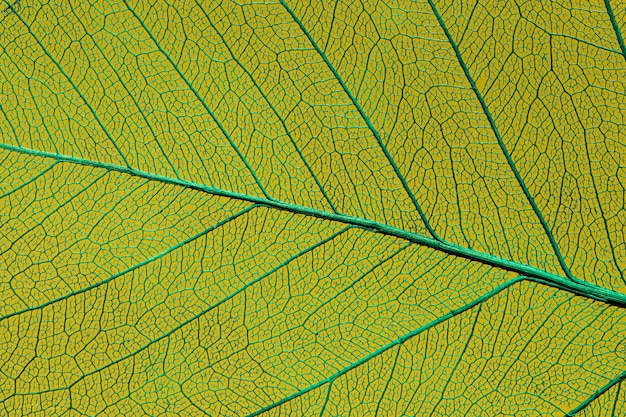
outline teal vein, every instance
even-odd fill
[[[249,414],[245,417],[255,417],[265,413],[327,384],[330,384],[342,376],[366,363],[372,359],[380,355],[397,346],[402,345],[407,341],[439,324],[440,324],[483,303],[512,286],[523,281],[539,282],[537,280],[521,276],[519,276],[504,283],[467,304],[451,311],[440,317],[404,335],[357,361],[345,367],[329,377],[298,391],[252,413]]]
[[[329,384],[325,400],[322,406],[318,417],[322,417],[327,407],[329,401],[333,383],[332,380]]]
[[[0,194],[0,199],[7,197],[36,181],[47,174],[50,170],[54,168],[58,161],[55,161],[47,167],[36,175],[31,178],[18,186],[7,192],[1,195]]]
[[[573,107],[579,124],[583,130],[583,137],[585,145],[585,150],[587,162],[589,169],[589,176],[591,180],[598,209],[603,222],[604,228],[609,246],[610,248],[614,264],[623,282],[626,284],[626,278],[622,269],[619,264],[612,238],[608,221],[604,211],[599,192],[596,184],[596,180],[593,174],[593,167],[589,147],[589,142],[587,138],[587,133],[584,127],[584,124],[576,107],[574,102],[570,96],[570,101]],[[557,77],[559,83],[565,92],[566,87],[561,80]],[[550,118],[553,126],[556,130],[556,122],[551,116]],[[561,184],[561,189],[563,186],[563,181]],[[559,132],[559,137],[561,137]]]
[[[555,37],[567,39],[580,43],[602,50],[615,54],[622,55],[622,51],[618,50],[593,43],[587,40],[562,33],[558,33],[549,31],[539,25],[535,22],[525,16],[521,15],[521,18],[542,32],[546,34],[551,37]]]
[[[225,297],[204,309],[186,320],[181,322],[165,333],[147,343],[134,351],[90,372],[84,374],[66,387],[47,390],[35,393],[29,393],[29,395],[57,391],[65,389],[70,389],[82,380],[88,377],[135,356],[139,353],[147,349],[151,346],[169,337],[179,330],[202,317],[211,311],[237,296],[245,291],[250,287],[260,282],[304,255],[313,251],[332,241],[350,229],[351,227],[347,226],[293,255],[275,267],[259,276]]]
[[[36,35],[31,31],[30,27],[17,12],[13,9],[16,15],[24,25],[33,38],[41,48],[45,55],[53,62],[60,72],[67,80],[91,112],[94,118],[108,139],[113,145],[124,162],[126,166],[131,167],[126,157],[123,153],[102,122],[94,109],[75,83],[63,69],[60,64],[48,51]]]
[[[32,92],[32,87],[31,82],[35,80],[29,77],[28,77],[24,71],[20,67],[19,63],[14,60],[12,55],[9,54],[8,57],[10,62],[15,66],[17,71],[21,72],[28,81],[28,89],[30,93],[30,97],[33,102],[33,106],[36,110],[37,113],[48,136],[48,139],[54,148],[55,152],[59,152],[57,145],[52,139],[52,135],[45,120],[45,116],[42,114],[40,106],[38,104],[38,99],[41,98]],[[13,125],[13,124],[4,110],[0,105],[0,110],[1,110],[12,129],[18,146],[22,146],[22,145]],[[20,113],[16,108],[16,112],[19,118],[19,112]],[[27,117],[22,110],[23,117]],[[12,69],[9,68],[9,72],[12,73]],[[8,78],[3,82],[9,82]],[[65,111],[66,115],[68,113]]]
[[[425,214],[396,163],[390,153],[377,130],[373,125],[371,121],[362,108],[326,55],[320,48],[312,36],[304,26],[302,22],[285,2],[284,0],[279,0],[282,5],[295,21],[312,46],[322,59],[342,88],[375,138],[378,144],[394,171],[401,184],[417,210],[425,226],[433,238],[439,241],[442,241],[430,224]]]
[[[144,111],[143,111],[134,95],[130,91],[125,82],[122,81],[122,78],[118,71],[109,59],[104,60],[114,73],[119,83],[125,91],[139,112],[142,118],[145,122],[163,156],[174,173],[176,177],[180,178],[176,168],[171,161],[162,145],[161,144],[151,124],[148,120]],[[92,37],[93,43],[104,59],[106,57],[104,52],[95,38]],[[87,34],[87,29],[85,28],[81,19],[75,14],[77,20],[83,27],[83,28]]]
[[[107,284],[133,271],[156,261],[166,256],[172,252],[200,238],[234,220],[244,215],[256,207],[258,205],[252,205],[238,212],[194,235],[172,246],[161,252],[122,271],[112,275],[107,278],[83,288],[68,293],[64,295],[35,306],[16,311],[0,316],[0,321],[2,321],[21,314],[41,309],[69,298],[92,290],[99,287]]]
[[[591,395],[584,401],[578,406],[566,414],[565,413],[565,417],[573,417],[588,407],[591,403],[604,394],[616,385],[618,385],[618,389],[626,378],[626,370],[620,374],[611,380],[597,391]],[[616,393],[616,402],[617,398],[618,393]],[[614,413],[611,415],[615,415]]]
[[[506,377],[509,373],[514,365],[520,358],[523,353],[534,339],[542,327],[546,325],[546,320],[553,315],[560,308],[567,302],[561,302],[557,307],[553,309],[546,319],[535,330],[532,336],[527,341],[522,349],[518,354],[514,362],[510,364],[506,371],[502,373],[502,376],[497,385],[494,391],[498,391],[501,385],[505,383]],[[600,310],[594,313],[592,319],[588,322],[562,347],[561,352],[555,363],[560,363],[561,357],[572,343],[577,338],[606,312],[609,306],[606,306]],[[466,415],[473,415],[471,412],[473,408],[478,406],[480,401],[485,399],[489,394],[484,392],[479,398],[474,398],[474,400],[470,407],[466,411]],[[554,406],[547,400],[532,394],[534,396],[540,400]],[[590,304],[584,309],[598,307]],[[578,312],[578,316],[582,314],[583,310]],[[494,340],[498,340],[499,332]],[[504,313],[502,316],[502,321],[504,318]],[[598,375],[596,372],[594,375]]]
[[[605,5],[614,31],[621,50],[621,53],[626,61],[626,45],[622,36],[621,31],[617,22],[616,18],[609,0],[604,0]]]
[[[458,357],[447,378],[445,383],[441,389],[440,392],[439,398],[433,407],[428,417],[433,417],[436,410],[443,401],[449,385],[452,380],[455,373],[459,370],[459,366],[461,363],[470,345],[471,339],[475,336],[476,330],[476,326],[478,323],[480,314],[482,309],[483,303],[479,303],[478,306],[475,317],[473,321],[468,337],[464,344],[464,346]]]
[[[246,74],[257,90],[261,95],[279,121],[297,153],[326,200],[333,212],[338,213],[338,212],[307,160],[292,135],[286,124],[285,120],[281,117],[276,109],[250,72],[240,61],[235,55],[230,46],[226,41],[224,37],[214,24],[202,5],[197,0],[196,3],[202,11],[211,27],[213,28],[218,35],[234,61]]]
[[[467,67],[463,59],[460,51],[458,47],[436,7],[433,0],[427,0],[430,6],[437,19],[440,26],[448,40],[463,71],[470,85],[478,100],[509,166],[544,230],[551,244],[560,265],[568,278],[575,282],[584,282],[579,279],[574,277],[566,263],[562,255],[552,232],[524,181],[507,149],[486,103]]]
[[[388,389],[390,384],[393,379],[394,373],[397,366],[398,360],[400,356],[402,345],[399,345],[388,377],[382,392],[376,406],[374,417],[378,417],[379,413],[382,403],[385,398]],[[329,390],[330,393],[330,387]]]
[[[587,139],[587,133],[584,129],[583,134],[585,142],[585,153],[587,157],[587,161],[589,168],[589,176],[590,176],[598,209],[600,213],[603,223],[614,264],[621,278],[622,282],[626,285],[626,279],[624,272],[620,266],[611,234],[609,223],[602,204],[595,177],[593,173],[592,161],[589,148],[589,142]],[[578,110],[574,110],[579,121],[582,127],[583,125],[578,114]]]
[[[69,196],[66,201],[63,202],[53,209],[47,212],[47,214],[37,223],[31,227],[14,239],[8,247],[4,248],[0,251],[0,257],[12,249],[14,245],[28,234],[37,228],[42,226],[45,221],[49,219],[52,215],[57,213],[61,210],[66,206],[72,202],[80,195],[88,190],[93,186],[99,181],[111,173],[109,172],[105,172],[93,180],[88,184],[83,186],[79,191]]]
[[[245,157],[214,113],[199,93],[187,79],[177,65],[163,48],[143,21],[135,11],[130,6],[126,0],[123,0],[127,8],[133,15],[154,43],[158,49],[173,67],[183,81],[194,95],[205,110],[210,116],[229,143],[231,147],[236,153],[252,176],[257,185],[268,200],[272,200],[253,169]]]
[[[326,300],[324,304],[321,304],[308,314],[306,318],[302,322],[302,326],[306,325],[309,319],[315,315],[320,310],[331,303],[342,295],[346,293],[373,272],[405,250],[413,244],[410,243],[398,249],[377,263],[348,285],[337,292]],[[429,273],[434,267],[434,266],[423,272],[425,274]]]
[[[20,146],[22,145],[20,141],[19,137],[16,132],[15,128],[13,124],[10,120],[2,105],[2,103],[0,103],[0,111],[4,116],[11,128],[15,137],[16,143]]]
[[[20,147],[0,143],[0,149],[17,152],[22,154],[54,159],[58,161],[98,168],[143,178],[167,184],[175,185],[215,195],[249,202],[269,207],[274,209],[342,223],[348,225],[399,238],[449,254],[527,276],[542,284],[561,289],[581,296],[590,298],[616,306],[626,308],[626,295],[585,281],[573,281],[538,268],[446,242],[364,218],[329,212],[276,200],[270,200],[259,197],[221,189],[183,180],[175,179],[127,167],[80,158]]]

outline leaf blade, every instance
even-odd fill
[[[0,405],[7,415],[155,415],[365,414],[369,415],[516,414],[618,413],[621,406],[625,296],[621,287],[624,218],[620,113],[625,101],[617,78],[625,66],[619,49],[620,5],[597,2],[584,11],[556,3],[538,9],[514,2],[492,5],[488,2],[337,2],[325,4],[266,2],[171,5],[159,0],[149,3],[126,0],[122,3],[39,4],[36,0],[8,8],[1,18],[0,47],[0,260],[0,325],[7,336],[0,338]],[[505,64],[531,61],[532,67]]]

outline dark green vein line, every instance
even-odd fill
[[[450,383],[455,373],[458,369],[466,353],[472,339],[475,336],[476,328],[480,315],[482,309],[483,303],[479,303],[477,308],[476,315],[473,321],[471,329],[468,337],[464,345],[462,350],[459,355],[456,362],[452,368],[445,383],[441,389],[439,397],[437,401],[434,405],[429,415],[429,417],[433,416],[436,410],[443,401],[447,390]]]
[[[345,227],[290,257],[269,271],[259,276],[241,287],[227,296],[208,307],[186,320],[180,323],[162,335],[150,341],[143,346],[134,351],[90,372],[84,374],[66,387],[45,391],[47,392],[65,389],[70,389],[80,381],[89,376],[100,372],[116,364],[133,357],[162,340],[168,338],[173,334],[184,327],[197,320],[201,317],[245,291],[250,287],[258,283],[279,270],[285,267],[295,260],[311,252],[333,240],[351,228],[352,227]]]
[[[596,182],[595,176],[593,174],[592,160],[590,154],[589,145],[586,132],[584,132],[585,144],[585,148],[589,170],[589,176],[590,176],[598,209],[603,222],[605,232],[615,267],[620,275],[622,281],[626,286],[626,277],[623,270],[620,266],[611,234],[607,218],[602,203]],[[577,113],[577,117],[580,119]]]
[[[327,407],[330,397],[332,389],[333,382],[331,381],[329,384],[326,397],[322,406],[318,417],[322,417]]]
[[[393,364],[392,365],[389,376],[386,381],[386,382],[376,406],[375,410],[374,417],[378,417],[383,400],[384,400],[390,384],[393,379],[394,373],[396,369],[400,355],[402,347],[402,345],[398,345],[398,348],[395,355]]]
[[[31,92],[30,99],[32,100],[34,109],[39,117],[42,125],[44,129],[47,134],[47,138],[53,147],[55,152],[59,152],[58,146],[52,139],[53,136],[50,131],[47,123],[45,123],[45,117],[41,111],[41,107],[38,103],[38,99],[42,98],[35,95]],[[14,58],[13,54],[7,54],[8,58],[11,63],[16,69],[19,72],[25,77],[29,85],[29,90],[33,87],[29,84],[34,80],[25,73],[18,63]],[[5,116],[16,134],[15,130],[13,126],[6,113]],[[15,136],[19,146],[23,146],[21,145],[19,137]],[[13,73],[13,70],[7,66],[6,69],[8,69],[9,73]],[[28,119],[30,117],[23,113],[24,118]],[[7,78],[4,82],[9,82]],[[31,137],[31,143],[33,142]],[[42,138],[36,138],[39,139],[44,139]],[[35,125],[38,123],[34,123]]]
[[[22,154],[54,159],[60,162],[64,162],[97,168],[143,178],[166,184],[171,184],[217,196],[251,202],[278,210],[333,221],[402,239],[449,254],[495,267],[530,277],[543,284],[568,291],[584,297],[590,298],[626,309],[626,294],[624,294],[583,281],[577,282],[572,281],[538,268],[463,247],[374,221],[358,217],[328,212],[316,209],[275,200],[270,200],[255,196],[230,191],[182,180],[167,177],[131,168],[64,155],[57,154],[4,144],[0,143],[0,149],[17,152]]]
[[[235,55],[230,46],[226,41],[222,33],[215,26],[210,17],[201,4],[196,0],[196,3],[205,16],[209,24],[218,35],[234,61],[246,74],[257,90],[261,95],[279,121],[297,153],[326,200],[333,212],[338,213],[338,212],[310,165],[304,156],[300,148],[297,144],[286,124],[285,120],[280,116],[277,110],[250,72]]]
[[[619,383],[616,390],[615,397],[615,401],[614,399],[611,415],[611,417],[616,417],[616,413],[617,405],[619,401],[620,397],[621,383]]]
[[[202,408],[186,393],[184,389],[180,388],[180,394],[186,399],[193,408],[197,410],[204,415],[211,417],[213,417],[209,414]]]
[[[466,23],[458,43],[460,45],[462,44],[469,28],[472,22],[477,8],[481,1],[475,0],[474,5],[469,13],[470,14],[465,13],[463,14],[467,16]]]
[[[162,145],[158,139],[152,125],[148,120],[145,113],[134,96],[130,91],[125,82],[122,81],[122,78],[110,59],[105,59],[106,64],[110,67],[119,82],[119,83],[133,103],[150,131],[158,147],[166,161],[178,179],[180,177],[175,166],[174,166]],[[105,53],[96,40],[92,37],[93,43],[104,59],[106,57]],[[88,31],[85,27],[82,19],[74,13],[78,22],[82,27],[86,34]]]
[[[464,217],[462,211],[462,205],[460,201],[460,188],[455,169],[455,164],[453,152],[455,148],[449,144],[447,140],[445,141],[449,147],[449,155],[451,167],[450,172],[451,177],[454,184],[454,193],[456,202],[456,206],[459,224],[460,231],[462,236],[468,247],[471,247],[471,240],[466,236],[464,224]],[[441,134],[443,138],[445,134],[442,126],[440,126]]]
[[[617,22],[616,18],[609,0],[604,0],[605,5],[614,31],[621,50],[621,53],[626,61],[626,45],[622,36],[621,31]]]
[[[103,173],[88,184],[84,186],[77,192],[69,196],[67,200],[60,204],[56,207],[48,212],[41,220],[29,228],[11,242],[9,246],[0,251],[0,257],[12,249],[14,245],[28,234],[37,228],[42,226],[53,214],[57,213],[68,204],[70,204],[72,201],[92,187],[99,181],[110,173],[105,171]]]
[[[53,169],[58,162],[55,161],[55,162],[50,165],[45,169],[27,181],[21,184],[17,187],[1,195],[0,194],[0,199],[7,197],[25,187],[34,182],[35,182],[42,177],[52,169]]]
[[[33,38],[41,48],[45,55],[53,62],[60,72],[67,80],[90,111],[103,132],[107,136],[108,140],[112,143],[118,153],[126,166],[130,167],[128,160],[102,122],[94,109],[78,87],[65,71],[60,64],[48,51],[39,39],[31,30],[30,26],[25,22],[20,14],[14,9],[15,14],[24,25]]]
[[[255,417],[267,412],[320,387],[333,382],[342,376],[364,364],[374,358],[399,345],[403,344],[407,341],[429,329],[481,304],[491,298],[508,288],[517,283],[525,280],[527,278],[519,276],[495,288],[482,296],[477,298],[471,302],[457,309],[453,310],[438,318],[400,337],[394,341],[380,348],[359,360],[345,367],[329,377],[298,391],[275,402],[255,412],[249,414],[245,417]]]
[[[43,113],[41,113],[41,106],[39,106],[37,102],[38,97],[32,93],[29,98],[33,101],[32,105],[41,121],[44,129],[48,135],[48,139],[52,145],[55,152],[59,152],[59,149],[57,145],[52,139],[52,135],[45,120]],[[32,88],[30,84],[33,80],[23,71],[18,62],[16,62],[12,54],[8,54],[7,56],[9,60],[15,67],[15,69],[11,68],[6,64],[3,69],[7,69],[10,74],[16,71],[20,72],[26,79],[29,85],[29,89]],[[15,140],[19,146],[22,146],[20,139],[8,115],[0,104],[0,109],[6,118],[15,136]],[[5,79],[0,82],[6,83],[10,83],[9,78],[5,76]],[[38,139],[44,139],[30,133],[31,137],[31,144],[32,142],[32,136],[34,136]],[[4,70],[1,75],[5,75]]]
[[[16,132],[15,128],[13,124],[9,118],[2,105],[2,103],[0,103],[0,111],[4,116],[11,128],[15,137],[16,142],[18,146],[21,146],[21,143],[19,137]]]
[[[495,136],[505,158],[519,185],[526,197],[544,230],[549,240],[561,267],[569,279],[576,282],[583,282],[573,276],[562,255],[552,232],[524,181],[507,149],[485,101],[469,71],[469,69],[465,63],[458,47],[436,7],[433,0],[427,0],[430,6],[437,19],[440,26],[448,40],[465,75],[473,91],[477,98]]]
[[[611,389],[611,388],[619,383],[618,388],[621,384],[626,378],[626,370],[608,382],[608,383],[591,395],[585,400],[575,408],[569,412],[565,414],[565,417],[572,417],[576,415],[588,407],[591,403]]]
[[[619,264],[618,259],[615,252],[615,248],[611,234],[608,222],[602,203],[596,182],[589,145],[589,141],[587,137],[587,133],[585,126],[573,99],[570,96],[570,101],[573,107],[576,118],[583,131],[583,137],[585,145],[585,151],[588,168],[594,194],[598,209],[603,222],[604,228],[614,264],[623,282],[626,284],[626,278],[622,269]],[[559,79],[559,84],[564,91],[566,91],[566,87]],[[557,121],[555,122],[551,117],[551,121],[556,130]],[[563,182],[560,186],[563,187]]]
[[[510,374],[511,370],[515,364],[519,362],[521,356],[535,338],[538,333],[551,317],[553,317],[556,310],[563,306],[567,301],[560,303],[535,330],[516,357],[514,361],[508,366],[506,371],[502,373],[502,376],[499,381],[494,390],[490,392],[485,392],[479,397],[474,397],[474,400],[468,409],[465,411],[466,415],[473,415],[473,409],[478,406],[483,401],[493,392],[502,392],[498,390],[502,384],[506,383],[506,376]],[[561,358],[576,339],[577,339],[603,315],[609,308],[609,306],[605,306],[598,311],[592,314],[592,319],[583,326],[571,337],[568,342],[563,344],[561,348],[561,352],[554,363],[561,363]],[[536,398],[544,402],[549,406],[554,407],[555,405],[548,400],[532,394]],[[597,305],[589,304],[584,309],[597,309]],[[498,340],[500,329],[498,329],[498,333],[493,340]],[[505,315],[506,314],[502,314],[502,319],[500,323],[500,328]],[[579,311],[578,316],[582,316],[582,311]],[[505,307],[502,311],[507,311],[507,306]],[[491,354],[493,358],[493,348]],[[508,306],[508,296],[507,298],[507,304]],[[564,412],[561,408],[560,411]]]
[[[560,302],[553,308],[551,312],[547,314],[543,321],[539,323],[524,345],[517,353],[516,357],[512,359],[510,363],[505,372],[503,372],[501,377],[495,387],[494,392],[501,392],[500,388],[502,384],[508,382],[507,377],[511,376],[511,371],[516,364],[520,363],[520,359],[526,350],[530,345],[534,341],[541,330],[545,328],[546,324],[554,317],[560,317],[555,314],[559,309],[569,302],[569,300],[565,300]]]
[[[521,19],[522,19],[534,27],[538,30],[550,36],[550,38],[555,37],[567,39],[596,48],[602,50],[615,54],[622,55],[621,51],[600,45],[594,43],[584,39],[573,36],[568,35],[563,33],[552,32],[541,26],[532,20],[523,15],[521,11],[518,6]]]
[[[345,287],[339,290],[333,295],[326,300],[307,315],[307,317],[303,320],[302,324],[303,328],[311,318],[320,310],[331,303],[349,290],[355,287],[360,282],[376,270],[413,245],[410,243],[403,246],[378,262]],[[432,268],[424,272],[424,274],[429,273]]]
[[[377,130],[345,83],[324,52],[321,50],[312,36],[304,26],[302,22],[295,14],[291,8],[286,4],[284,0],[280,0],[281,4],[292,17],[315,50],[323,60],[328,68],[339,83],[345,93],[348,97],[375,138],[378,144],[394,171],[419,214],[425,226],[433,238],[439,241],[442,241],[430,224],[425,214],[396,163],[390,153]]]
[[[538,280],[522,276],[518,276],[504,283],[467,304],[463,306],[453,310],[438,318],[406,334],[357,361],[345,367],[327,378],[300,390],[246,416],[247,417],[255,417],[272,410],[290,401],[308,393],[327,384],[331,384],[342,376],[364,364],[374,358],[399,345],[403,345],[407,341],[420,334],[444,322],[477,306],[481,307],[483,303],[499,294],[503,291],[521,282],[525,281],[536,282],[542,284]],[[588,400],[589,403],[611,387],[609,386],[598,391],[592,399]],[[616,382],[613,380],[611,386],[620,381],[626,378],[626,373],[620,376],[621,380]],[[472,329],[471,338],[476,324],[475,319]],[[467,343],[463,351],[467,350]],[[569,413],[566,417],[570,417]]]
[[[42,114],[41,107],[38,103],[38,99],[41,98],[31,93],[30,98],[32,101],[32,105],[40,119],[42,125],[48,136],[47,138],[56,152],[60,152],[57,145],[52,139],[52,135],[46,122],[45,124],[45,116]],[[3,69],[7,69],[9,73],[19,72],[27,79],[29,86],[29,90],[31,87],[31,82],[33,81],[23,70],[14,58],[12,54],[7,55],[8,59],[15,69],[9,67],[9,65],[4,65]],[[0,109],[6,118],[13,131],[18,146],[23,146],[13,124],[5,111],[0,104]],[[31,132],[30,133],[31,144],[33,141],[33,136],[37,139],[43,139],[42,137],[38,137]],[[0,83],[10,83],[9,79],[5,76],[3,81],[0,81]],[[22,112],[23,118],[28,119],[29,117]],[[29,120],[29,124],[33,124],[38,125],[34,123]],[[19,119],[19,111],[16,112]],[[1,71],[3,76],[5,71]]]
[[[5,0],[5,2],[7,5],[7,7],[2,10],[6,13],[12,12],[16,12],[16,10],[19,10],[21,5],[21,0],[16,0],[12,2]]]
[[[239,158],[244,164],[265,197],[270,200],[272,199],[267,192],[253,169],[247,160],[219,120],[203,98],[182,72],[176,63],[172,59],[168,53],[163,49],[161,45],[140,17],[130,5],[129,5],[127,0],[122,0],[128,9],[139,23],[158,49],[173,67],[183,81],[194,95],[205,110],[210,116],[229,143],[232,149],[235,151]]]
[[[324,50],[323,50],[326,54],[326,50],[329,48],[331,36],[333,31],[335,22],[337,15],[337,7],[340,3],[340,1],[335,1],[334,4],[332,13],[332,17],[328,30],[327,38],[325,43],[324,44]]]
[[[89,291],[109,283],[122,276],[156,261],[164,257],[174,251],[202,237],[232,221],[244,215],[259,205],[252,205],[204,230],[199,233],[184,240],[151,257],[105,279],[88,286],[75,291],[70,292],[60,297],[53,299],[41,304],[10,313],[0,317],[0,322],[2,321],[21,314],[42,309],[51,305]]]

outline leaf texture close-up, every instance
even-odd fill
[[[626,407],[626,3],[622,0],[327,0],[195,0],[2,0],[0,16],[0,416],[374,416],[625,416]]]

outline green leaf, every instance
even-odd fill
[[[0,415],[17,416],[288,416],[617,416],[625,414],[626,348],[625,137],[626,93],[626,8],[621,2],[421,1],[153,1],[45,2],[22,0],[2,5],[0,40]]]

